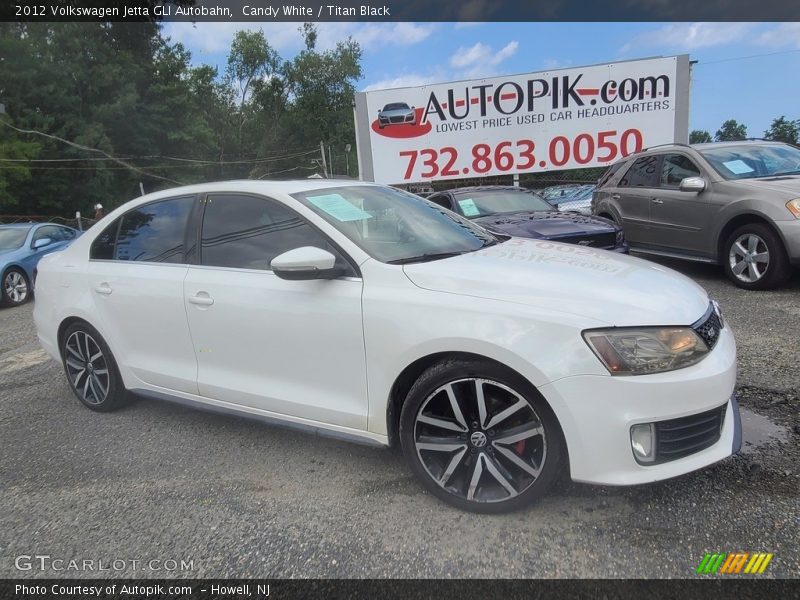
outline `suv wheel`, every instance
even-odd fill
[[[402,408],[400,424],[400,439],[404,455],[412,471],[432,494],[457,508],[484,513],[500,513],[525,507],[546,492],[558,475],[562,457],[565,453],[560,428],[550,408],[527,381],[497,364],[487,361],[450,360],[436,365],[427,370],[412,387]]]
[[[113,356],[104,340],[94,328],[85,323],[76,323],[69,327],[63,337],[61,352],[65,371],[72,391],[83,404],[94,411],[107,412],[117,409],[125,403],[127,394]]]
[[[778,287],[789,278],[790,270],[788,258],[780,238],[767,225],[760,223],[752,223],[740,227],[733,231],[726,241],[723,251],[723,264],[727,275],[737,286],[747,289],[761,290]]]

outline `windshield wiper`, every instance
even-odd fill
[[[763,176],[764,177],[772,177],[788,175],[793,175],[800,174],[800,170],[793,170],[791,171],[785,171]]]
[[[470,251],[452,251],[450,252],[427,253],[416,256],[396,259],[387,261],[388,264],[405,264],[419,262],[425,262],[447,258],[457,256]]]

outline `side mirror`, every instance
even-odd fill
[[[335,267],[336,257],[329,252],[320,248],[307,246],[291,250],[283,253],[273,259],[270,265],[272,270],[278,277],[288,280],[300,280],[333,279],[341,276],[345,273],[343,269]]]
[[[33,249],[39,249],[49,245],[54,241],[50,238],[41,238],[37,240],[36,240],[33,245]]]
[[[689,177],[683,179],[680,184],[679,189],[684,192],[689,192],[700,193],[706,188],[706,184],[705,180],[701,177]]]

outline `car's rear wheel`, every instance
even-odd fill
[[[747,289],[761,290],[775,288],[786,282],[791,272],[787,254],[780,239],[771,228],[761,223],[752,223],[740,227],[731,233],[724,246],[723,263],[726,274],[737,286]]]
[[[564,450],[562,435],[556,419],[549,407],[531,385],[513,372],[493,362],[480,360],[451,360],[436,365],[427,370],[412,387],[402,408],[400,426],[400,439],[404,454],[413,472],[430,492],[451,505],[474,512],[497,513],[518,509],[528,505],[547,491],[558,474]]]
[[[3,274],[2,285],[2,304],[8,306],[17,306],[23,304],[29,300],[31,288],[27,277],[24,271],[16,267],[11,267]]]
[[[117,409],[125,403],[127,394],[113,356],[105,341],[95,329],[86,323],[75,323],[69,327],[63,335],[61,353],[65,370],[70,387],[78,399],[91,410],[107,412]]]

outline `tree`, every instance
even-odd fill
[[[708,143],[712,142],[712,138],[709,132],[705,130],[693,130],[690,134],[689,139],[689,143],[692,144]]]
[[[743,124],[738,124],[736,120],[731,119],[725,121],[715,135],[715,140],[719,142],[724,141],[737,141],[746,139],[747,135],[747,127]]]
[[[794,121],[787,120],[784,115],[773,120],[769,129],[764,133],[764,137],[770,140],[783,142],[797,145],[800,134],[800,120]]]

